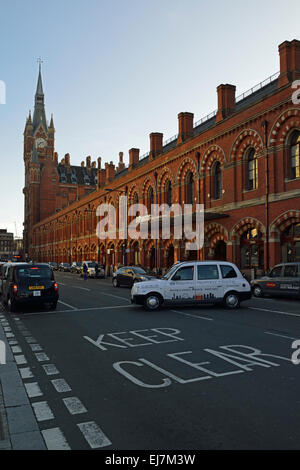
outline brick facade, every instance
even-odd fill
[[[71,197],[73,188],[70,184],[68,204],[64,207],[59,195],[64,185],[58,182],[57,165],[54,157],[54,139],[48,136],[49,147],[39,154],[39,161],[44,163],[44,176],[39,173],[35,163],[31,162],[26,170],[32,173],[31,195],[27,202],[31,215],[29,256],[40,261],[79,261],[85,259],[95,259],[110,266],[132,262],[152,269],[156,267],[165,268],[175,261],[195,258],[206,259],[226,259],[234,262],[246,272],[253,268],[262,271],[283,260],[300,260],[300,178],[299,170],[300,128],[300,105],[292,103],[292,82],[300,77],[300,41],[286,41],[279,46],[280,72],[244,96],[235,98],[235,86],[227,84],[217,87],[218,110],[200,122],[194,125],[192,113],[183,112],[178,115],[178,135],[170,141],[163,143],[163,134],[156,132],[150,134],[150,152],[140,159],[138,149],[129,149],[129,165],[126,169],[121,152],[119,165],[116,169],[113,163],[106,163],[104,170],[98,160],[97,188],[79,201]],[[110,239],[103,242],[96,237],[97,222],[96,209],[101,202],[112,202],[117,208],[119,196],[125,192],[128,196],[128,204],[139,201],[149,205],[149,201],[163,203],[171,197],[173,203],[177,202],[183,205],[192,198],[194,203],[203,203],[205,207],[205,243],[201,252],[185,252],[185,240],[176,240],[171,236],[169,240],[128,240]],[[25,132],[25,154],[30,155],[33,137]],[[36,180],[40,182],[40,193],[34,188]],[[32,214],[39,209],[39,218]]]

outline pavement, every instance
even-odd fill
[[[243,303],[240,309],[232,311],[212,306],[190,307],[176,306],[156,312],[146,312],[141,307],[130,305],[130,290],[126,288],[113,288],[110,280],[84,280],[70,273],[55,273],[61,291],[57,311],[21,310],[12,315],[0,311],[0,338],[7,343],[7,364],[0,366],[0,380],[3,396],[1,409],[0,446],[6,449],[61,449],[142,450],[179,449],[183,450],[248,449],[300,449],[299,415],[300,409],[299,391],[300,369],[291,360],[293,341],[300,338],[300,301],[291,299],[253,299]]]

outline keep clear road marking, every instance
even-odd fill
[[[285,312],[274,310],[267,309],[256,307],[248,307],[248,309],[263,311],[274,313],[280,314],[283,315],[291,316],[295,316],[300,318],[300,315],[292,313]]]
[[[200,319],[211,321],[215,321],[212,318],[204,317],[196,315],[189,314],[176,310],[170,310],[173,312],[177,313],[181,315],[187,316],[195,318]]]
[[[48,450],[71,450],[61,430],[57,427],[58,428],[54,428],[41,431],[45,441]]]

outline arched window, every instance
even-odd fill
[[[257,189],[258,183],[258,169],[257,158],[255,153],[255,149],[251,149],[248,153],[247,158],[247,189],[250,190]]]
[[[135,192],[133,196],[133,204],[138,204],[139,202],[139,198],[137,192]]]
[[[194,177],[192,172],[188,172],[187,176],[186,174],[186,179],[185,183],[186,187],[186,198],[185,203],[189,204],[193,204],[194,202]]]
[[[165,185],[165,201],[170,207],[172,204],[172,185],[170,180],[168,180]]]
[[[291,139],[290,148],[290,175],[291,179],[299,178],[300,176],[300,133],[299,131],[295,131],[292,135]]]
[[[222,196],[222,172],[221,165],[219,161],[217,161],[213,167],[212,173],[213,181],[213,189],[212,194],[214,199],[220,199]]]
[[[147,197],[147,206],[148,212],[151,212],[151,205],[154,204],[154,192],[152,187],[150,186],[148,190]]]

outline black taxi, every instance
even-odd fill
[[[255,297],[272,296],[287,296],[300,299],[300,263],[283,263],[276,265],[272,268],[267,276],[251,281],[252,291]]]
[[[14,312],[18,305],[42,305],[49,306],[52,311],[56,309],[57,303],[59,298],[58,285],[55,281],[53,272],[48,264],[44,263],[30,264],[32,263],[10,263],[8,268],[2,281],[2,300],[4,304],[10,312]]]

